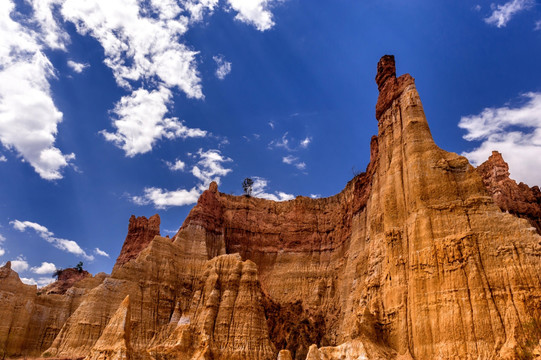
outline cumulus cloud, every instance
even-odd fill
[[[28,229],[32,229],[43,239],[50,243],[55,247],[63,251],[65,251],[84,258],[88,260],[93,260],[94,256],[88,254],[74,241],[55,237],[53,232],[49,231],[46,227],[34,222],[14,220],[10,222],[14,229],[23,232]]]
[[[221,177],[225,176],[233,170],[224,167],[224,163],[231,162],[231,159],[222,155],[220,151],[211,149],[206,151],[199,149],[197,153],[200,159],[196,165],[192,169],[193,176],[200,180],[199,190],[203,191],[209,186],[212,181],[216,181],[219,185]]]
[[[122,98],[116,105],[113,112],[116,118],[113,123],[116,130],[113,134],[104,130],[101,132],[107,140],[113,142],[119,147],[123,149],[128,157],[133,157],[133,156],[151,151],[156,141],[162,138],[172,139],[179,138],[189,138],[204,137],[207,133],[205,130],[189,128],[175,117],[169,118],[164,117],[168,110],[168,105],[171,100],[172,94],[170,90],[162,86],[160,89],[151,91],[141,88]]]
[[[55,105],[51,96],[49,80],[55,77],[53,65],[43,52],[45,47],[63,48],[63,32],[55,32],[55,23],[50,16],[50,7],[55,1],[31,2],[35,7],[35,21],[51,34],[40,40],[41,34],[22,26],[10,17],[15,8],[12,0],[5,0],[0,3],[0,62],[0,140],[5,147],[15,149],[34,169],[44,180],[62,179],[61,170],[75,158],[75,154],[64,154],[55,145],[58,124],[62,121],[62,114]]]
[[[310,196],[312,199],[316,199],[321,198],[321,194],[310,194]]]
[[[219,184],[222,177],[227,175],[233,169],[226,168],[224,164],[233,160],[221,154],[219,150],[212,149],[205,151],[199,149],[197,153],[199,160],[192,168],[191,174],[199,180],[199,184],[189,190],[183,189],[177,189],[172,191],[154,187],[145,188],[143,196],[134,196],[131,198],[134,203],[140,205],[147,205],[151,204],[160,209],[176,206],[190,205],[196,203],[201,193],[209,186],[212,181],[216,181]]]
[[[81,63],[76,62],[72,60],[68,60],[67,63],[67,64],[73,71],[77,73],[82,73],[88,66],[89,68],[89,64]]]
[[[271,0],[228,0],[229,5],[237,12],[235,19],[255,26],[258,30],[263,31],[270,29],[274,26],[274,22],[272,18],[272,14],[270,10],[270,5],[274,2]]]
[[[36,278],[31,278],[21,277],[20,280],[24,283],[28,285],[36,285],[41,288],[55,281],[55,279],[51,277],[42,277],[35,279]]]
[[[530,185],[541,185],[541,173],[531,169],[541,169],[541,93],[531,93],[524,94],[521,98],[522,102],[517,106],[512,107],[508,105],[497,108],[486,108],[479,114],[462,117],[459,123],[459,127],[467,131],[463,138],[469,141],[481,142],[479,146],[473,150],[462,154],[471,160],[474,165],[478,165],[485,161],[491,154],[492,150],[497,150],[502,153],[505,160],[509,163],[511,176],[518,181],[524,182]]]
[[[260,177],[251,177],[254,182],[252,189],[252,196],[266,199],[276,201],[285,201],[295,199],[294,195],[279,191],[272,193],[267,192],[268,180]]]
[[[109,258],[109,254],[106,252],[98,248],[95,248],[94,250],[95,254]]]
[[[55,272],[57,268],[55,264],[53,263],[46,262],[42,262],[42,264],[38,267],[33,267],[32,266],[31,271],[37,274],[43,275],[47,274],[51,274]]]
[[[159,188],[152,187],[144,189],[144,196],[136,196],[132,197],[132,201],[138,205],[146,205],[151,204],[155,206],[156,208],[161,209],[167,208],[173,206],[179,206],[190,205],[196,203],[201,193],[200,190],[195,187],[189,190],[181,189],[170,191]]]
[[[216,63],[217,68],[216,69],[215,73],[216,77],[222,80],[231,72],[232,66],[231,62],[226,61],[223,55],[218,55],[220,56],[213,56],[213,59]]]
[[[62,170],[75,158],[75,154],[65,154],[55,146],[58,125],[62,120],[62,114],[53,103],[49,82],[56,72],[43,50],[50,49],[64,50],[71,39],[63,27],[64,22],[72,22],[80,35],[94,37],[102,46],[105,57],[104,62],[111,70],[118,85],[132,93],[121,98],[112,112],[113,131],[103,131],[105,138],[124,150],[129,157],[150,151],[158,140],[205,136],[206,132],[188,127],[175,118],[165,116],[172,106],[172,90],[179,89],[189,98],[204,99],[198,64],[198,51],[186,45],[184,36],[191,26],[213,12],[220,0],[148,0],[117,0],[113,1],[93,0],[30,0],[31,18],[11,16],[15,8],[13,0],[5,0],[0,3],[0,106],[0,141],[5,147],[14,149],[46,180],[62,179]],[[224,0],[235,13],[238,20],[251,24],[261,31],[270,29],[274,24],[269,6],[277,0]],[[231,69],[231,63],[222,59],[216,75],[224,78]],[[67,64],[76,72],[82,72],[87,65],[70,60]],[[144,112],[150,117],[144,119],[137,114]],[[15,18],[25,18],[24,22],[16,22]],[[140,125],[144,131],[138,131]]]
[[[165,162],[168,168],[172,171],[182,171],[185,169],[186,163],[179,159],[176,159],[175,162],[171,162],[167,161]]]
[[[22,256],[18,256],[16,259],[11,261],[11,268],[18,273],[25,271],[29,268],[29,265],[27,261]]]
[[[298,170],[305,170],[306,168],[306,164],[303,162],[299,161],[299,158],[292,155],[289,155],[284,157],[283,156],[282,160],[284,163],[295,166]]]
[[[494,25],[499,28],[505,27],[512,17],[518,13],[524,10],[531,8],[534,4],[534,0],[511,0],[502,5],[496,5],[492,4],[492,11],[491,15],[484,19],[487,24]]]

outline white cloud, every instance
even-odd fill
[[[7,158],[3,155],[0,155],[0,162],[7,162]]]
[[[106,252],[98,248],[95,248],[94,253],[95,251],[95,254],[109,258],[109,254]]]
[[[5,250],[4,249],[0,247],[0,256],[3,256],[5,254]]]
[[[18,273],[25,271],[29,268],[29,265],[27,261],[21,256],[20,256],[16,258],[16,260],[11,260],[11,268]]]
[[[5,242],[6,238],[1,234],[0,235],[0,243],[1,243]]]
[[[275,126],[275,123],[273,121],[269,121],[271,122],[268,122],[268,124],[271,128],[272,129],[274,130]]]
[[[509,164],[511,177],[519,181],[525,182],[531,186],[536,185],[541,185],[541,173],[531,169],[541,169],[541,93],[527,93],[522,96],[523,102],[517,107],[504,106],[499,108],[485,108],[480,114],[462,117],[458,126],[466,130],[465,139],[469,141],[481,141],[480,145],[472,151],[463,153],[474,165],[478,165],[487,160],[493,150],[498,150]]]
[[[488,17],[483,20],[488,24],[493,25],[499,28],[505,27],[514,15],[521,11],[528,9],[533,6],[534,2],[533,0],[511,0],[502,5],[491,5],[493,10],[492,14]]]
[[[117,103],[113,111],[116,118],[112,123],[117,130],[113,133],[105,131],[101,132],[108,141],[112,141],[119,147],[123,149],[128,157],[133,157],[133,156],[151,151],[156,141],[162,138],[168,139],[202,137],[206,136],[207,132],[203,130],[189,128],[176,118],[166,118],[164,117],[168,110],[167,106],[171,101],[172,94],[170,90],[161,86],[159,90],[154,90],[150,92],[143,88],[133,91],[131,95],[125,96]]]
[[[220,56],[213,56],[213,59],[216,63],[217,67],[215,73],[216,77],[222,80],[231,72],[232,66],[231,62],[226,61],[223,55],[218,55]]]
[[[274,2],[271,0],[228,0],[230,7],[239,13],[234,18],[243,22],[254,25],[258,30],[263,31],[267,30],[273,27],[274,23],[272,19],[272,14],[269,9],[269,6]]]
[[[208,187],[212,181],[216,181],[219,185],[220,181],[220,178],[226,175],[233,170],[224,167],[222,163],[230,162],[233,160],[222,155],[220,151],[211,149],[206,151],[199,149],[197,155],[198,153],[200,159],[197,164],[197,165],[192,168],[192,174],[201,181],[199,188],[202,191]]]
[[[255,197],[262,198],[275,201],[285,201],[295,199],[294,195],[283,192],[277,191],[273,194],[271,193],[267,193],[266,190],[268,183],[266,179],[259,177],[251,177],[254,183],[252,187],[252,195]]]
[[[300,162],[298,157],[292,156],[294,155],[289,155],[284,157],[283,156],[282,160],[284,163],[295,166],[297,169],[301,170],[305,170],[306,166],[307,165],[303,162]]]
[[[185,165],[186,165],[182,160],[178,159],[176,159],[174,163],[172,162],[167,161],[165,162],[168,167],[171,171],[182,171],[185,169]]]
[[[536,21],[534,29],[536,31],[541,30],[541,20],[537,20],[539,21]]]
[[[145,188],[143,196],[134,196],[130,198],[135,204],[142,205],[146,205],[153,204],[157,209],[162,209],[173,206],[179,206],[190,205],[196,203],[201,193],[208,188],[211,182],[216,181],[219,185],[221,177],[225,176],[233,170],[224,167],[224,163],[231,162],[230,158],[223,156],[219,150],[213,149],[205,151],[199,149],[197,153],[199,160],[192,168],[192,175],[199,180],[199,184],[189,190],[183,189],[179,189],[171,191],[154,187]]]
[[[57,130],[57,126],[62,120],[62,114],[56,107],[51,96],[49,79],[55,77],[53,65],[43,52],[44,45],[39,40],[40,34],[26,28],[13,20],[10,15],[14,10],[14,6],[11,0],[3,0],[0,5],[0,65],[0,140],[5,147],[15,149],[35,170],[44,180],[62,179],[61,169],[65,167],[75,158],[75,154],[64,154],[54,146]],[[44,1],[37,6],[35,21],[40,21],[44,30],[50,29],[54,26],[48,19],[47,10],[54,1]],[[57,34],[44,40],[51,47],[62,48],[62,43]]]
[[[5,243],[6,238],[1,234],[0,235],[0,243],[1,245],[4,241]],[[3,256],[5,253],[5,248],[4,250],[1,246],[0,249],[0,256]]]
[[[41,288],[55,281],[55,279],[51,277],[41,277],[37,279],[31,278],[21,277],[20,280],[24,283],[28,285],[36,285]]]
[[[53,263],[46,262],[42,262],[42,264],[38,267],[33,267],[32,266],[31,271],[37,274],[43,275],[47,274],[51,274],[55,272],[57,268],[55,264]]]
[[[76,62],[72,60],[68,60],[67,63],[67,64],[73,71],[77,73],[82,73],[88,66],[89,68],[89,64],[81,63]]]
[[[299,141],[294,138],[290,138],[289,133],[285,132],[280,139],[275,139],[268,144],[269,148],[282,148],[285,150],[290,152],[308,148],[309,144],[310,144],[312,139],[311,137],[307,137]]]
[[[144,188],[144,196],[136,196],[132,197],[132,201],[138,205],[144,205],[153,204],[156,208],[161,209],[173,206],[179,206],[190,205],[196,203],[199,197],[201,192],[195,187],[190,190],[180,189],[170,191],[154,187]]]
[[[300,147],[305,148],[307,148],[311,142],[311,137],[306,137],[305,139],[300,142]]]
[[[321,198],[321,194],[310,194],[310,196],[312,199],[316,199]]]
[[[92,260],[95,258],[91,255],[89,255],[74,241],[55,237],[53,233],[46,228],[46,227],[36,223],[28,221],[24,221],[14,220],[9,223],[17,230],[23,232],[28,228],[32,229],[37,232],[40,237],[50,243],[54,246],[59,249],[82,257],[88,260]]]

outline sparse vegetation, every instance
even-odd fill
[[[59,269],[56,269],[53,273],[52,277],[57,279],[58,281],[58,278],[63,271],[63,269],[61,268],[57,268]]]
[[[81,260],[75,267],[75,268],[79,273],[83,272],[83,263]]]

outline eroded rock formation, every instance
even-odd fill
[[[8,356],[43,352],[43,345],[24,342],[26,330],[35,324],[60,324],[44,355],[66,358],[103,358],[112,349],[125,349],[125,356],[144,359],[273,359],[517,359],[540,353],[541,323],[541,237],[528,221],[539,222],[539,215],[520,206],[504,208],[502,198],[531,205],[536,195],[519,197],[505,166],[498,161],[474,169],[464,157],[442,150],[434,144],[412,76],[406,74],[397,78],[393,56],[384,56],[379,63],[376,80],[380,94],[376,108],[379,135],[371,139],[371,159],[365,173],[355,176],[338,195],[320,200],[300,196],[291,201],[279,202],[220,193],[215,182],[204,192],[173,239],[159,237],[159,218],[131,218],[128,236],[111,275],[84,293],[72,312],[63,312],[62,321],[27,319],[0,326],[0,343]],[[36,298],[36,289],[20,283],[16,274],[6,267],[0,274],[0,293],[23,295],[1,298],[9,309],[22,309],[25,305],[18,300]],[[43,337],[43,328],[33,330],[36,338]]]
[[[503,158],[501,153],[494,151],[489,159],[477,168],[483,178],[483,182],[496,203],[502,210],[507,211],[520,217],[530,220],[531,224],[536,227],[537,231],[541,234],[541,192],[538,186],[530,187],[522,182],[517,185],[516,181],[510,178],[509,167]]]

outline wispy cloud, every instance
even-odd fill
[[[95,258],[91,255],[89,255],[74,241],[55,237],[53,232],[49,231],[46,227],[34,222],[26,221],[15,220],[10,222],[14,229],[23,232],[29,229],[33,230],[43,239],[50,243],[55,247],[59,249],[84,258],[88,260],[92,260]]]
[[[77,73],[82,73],[88,66],[89,68],[89,64],[81,63],[76,62],[72,60],[68,60],[67,63],[67,64],[73,71]]]
[[[98,248],[95,248],[94,251],[95,254],[101,256],[109,258],[111,256],[108,253]]]
[[[264,178],[258,177],[251,177],[254,182],[252,190],[252,195],[255,197],[262,198],[275,201],[286,201],[294,199],[295,197],[294,195],[279,191],[272,193],[267,192],[268,181]]]
[[[7,158],[3,155],[0,155],[0,162],[7,162]]]
[[[498,5],[492,4],[492,11],[491,15],[484,19],[487,24],[494,25],[499,28],[505,27],[510,20],[518,13],[524,10],[531,8],[535,2],[532,0],[511,0],[502,5]]]
[[[541,93],[532,92],[522,95],[521,103],[513,107],[509,105],[495,108],[485,108],[481,113],[462,117],[459,123],[459,127],[467,131],[464,136],[465,140],[480,142],[479,146],[471,151],[462,153],[467,157],[477,166],[488,159],[493,149],[502,153],[505,160],[509,163],[511,176],[518,181],[522,181],[530,185],[541,185],[541,173],[531,169],[541,169]]]
[[[157,209],[162,209],[173,206],[179,206],[190,205],[196,203],[201,193],[209,186],[212,181],[216,181],[219,184],[222,177],[230,173],[233,169],[226,168],[225,164],[233,160],[223,155],[219,150],[211,149],[204,151],[200,148],[196,155],[199,159],[191,170],[192,175],[199,180],[198,184],[189,190],[185,189],[177,189],[172,191],[155,187],[151,187],[145,188],[143,196],[134,196],[131,198],[133,202],[139,205],[146,205],[153,204]]]
[[[224,56],[223,55],[219,55],[217,56],[213,56],[213,59],[216,63],[217,68],[216,69],[215,74],[218,79],[222,80],[231,72],[232,68],[232,63],[225,60]]]
[[[299,161],[299,158],[292,155],[289,155],[282,158],[283,163],[284,163],[295,166],[298,170],[305,170],[306,168],[306,164],[303,162]]]
[[[536,31],[541,30],[541,20],[537,20],[539,21],[536,21],[534,29]]]
[[[0,245],[4,243],[6,239],[1,233],[0,236]],[[0,256],[2,256],[5,254],[5,250],[1,245],[0,247]]]

